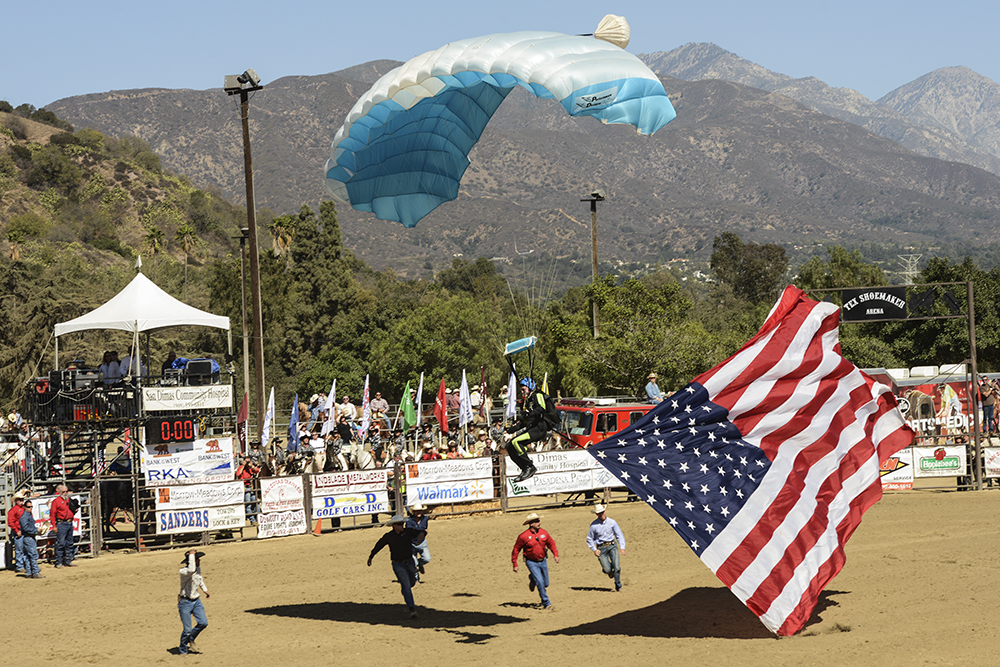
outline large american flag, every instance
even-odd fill
[[[759,332],[734,356],[702,375],[625,430],[588,449],[610,471],[669,522],[697,556],[777,635],[792,635],[806,624],[824,586],[840,571],[845,561],[844,545],[861,521],[862,514],[881,497],[879,463],[912,442],[914,432],[906,425],[889,388],[874,381],[841,356],[838,336],[839,308],[810,300],[800,289],[788,286]]]

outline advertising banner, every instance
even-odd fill
[[[984,472],[986,478],[996,478],[1000,477],[1000,448],[996,447],[983,447],[984,457]]]
[[[372,469],[318,474],[310,476],[311,484],[311,494],[314,499],[318,497],[334,495],[382,492],[387,489],[388,469]]]
[[[154,445],[144,445],[140,451],[140,462],[147,486],[157,486],[232,481],[235,475],[231,437],[214,439],[201,439],[189,442],[169,443]]]
[[[291,477],[267,478],[260,478],[261,504],[261,511],[265,513],[272,512],[285,512],[292,510],[304,509],[304,496],[303,481],[301,475]]]
[[[55,538],[55,531],[51,531],[50,509],[51,503],[58,496],[46,496],[32,499],[33,505],[32,510],[32,514],[35,519],[36,527],[38,531],[38,539],[44,539],[46,536]],[[74,536],[82,536],[82,525],[81,510],[78,510],[74,516],[73,521],[73,532]],[[70,498],[75,498],[82,505],[87,499],[85,495],[70,494]]]
[[[443,481],[450,481],[480,479],[488,479],[492,477],[493,466],[491,457],[480,457],[476,458],[464,458],[410,463],[406,464],[406,474],[407,484],[425,485]]]
[[[530,456],[539,473],[523,482],[515,483],[512,479],[519,474],[519,470],[512,460],[507,459],[507,491],[509,496],[525,496],[575,492],[602,489],[606,487],[617,488],[624,488],[623,484],[613,476],[593,457],[584,450],[566,450],[531,454]]]
[[[912,448],[905,448],[887,459],[880,467],[880,477],[883,490],[911,490],[913,486],[914,475],[913,464],[913,453]]]
[[[415,484],[408,482],[406,492],[406,504],[410,506],[418,502],[425,504],[432,504],[455,503],[486,500],[494,498],[494,486],[492,476],[482,479],[451,481],[441,481],[430,484]]]
[[[143,407],[146,412],[189,410],[197,410],[221,408],[227,408],[232,409],[233,401],[232,386],[225,384],[188,387],[143,387]]]
[[[912,447],[914,476],[918,478],[937,477],[948,477],[963,476],[967,474],[967,459],[966,448],[963,444],[956,446],[926,447]]]
[[[292,511],[258,515],[258,530],[257,535],[258,539],[299,534],[304,534],[307,530],[307,523],[304,509]]]
[[[160,511],[173,511],[214,507],[242,503],[244,498],[244,486],[242,481],[235,481],[212,484],[200,484],[161,486],[156,489],[156,509]]]
[[[313,502],[312,519],[318,519],[380,513],[392,513],[393,509],[389,502],[388,491],[383,488],[381,491],[359,492],[342,494],[318,496],[314,497]]]
[[[157,534],[173,534],[242,528],[245,524],[245,507],[241,504],[221,507],[212,507],[183,511],[156,511],[156,517]]]

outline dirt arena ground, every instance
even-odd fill
[[[997,556],[1000,544],[994,516],[1000,493],[913,492],[888,494],[869,513],[848,545],[848,564],[827,589],[809,625],[796,637],[776,639],[732,596],[656,514],[640,503],[613,504],[608,514],[621,523],[629,544],[623,562],[624,591],[617,594],[583,541],[592,515],[583,507],[544,511],[543,523],[561,547],[561,564],[550,563],[552,611],[536,609],[537,595],[528,591],[526,568],[513,575],[509,554],[527,512],[431,521],[432,560],[423,583],[414,588],[420,619],[408,619],[384,549],[369,569],[364,563],[382,528],[209,546],[202,566],[212,597],[205,602],[210,626],[197,642],[203,653],[182,658],[175,654],[181,627],[176,609],[181,551],[102,555],[70,570],[43,566],[44,580],[28,580],[0,572],[5,627],[0,642],[5,665],[101,664],[330,665],[592,664],[607,658],[617,664],[799,665],[951,665],[994,664],[1000,645]]]

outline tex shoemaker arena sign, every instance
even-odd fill
[[[894,287],[847,289],[842,290],[842,320],[847,321],[854,321],[896,319],[907,319],[906,296],[906,290],[904,286]]]
[[[208,385],[192,387],[149,387],[143,388],[143,406],[146,411],[169,411],[194,409],[232,408],[233,400],[232,389],[231,385]]]

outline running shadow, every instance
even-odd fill
[[[543,633],[547,635],[618,635],[657,638],[711,638],[734,639],[763,639],[775,637],[750,610],[746,607],[726,588],[693,587],[680,591],[668,600],[640,609],[627,611],[581,625]],[[806,626],[817,624],[826,608],[837,605],[831,596],[845,594],[840,591],[824,591]]]
[[[271,616],[340,622],[349,622],[401,627],[426,626],[441,629],[453,629],[473,627],[484,627],[523,622],[528,619],[486,612],[439,610],[418,606],[419,618],[414,620],[409,619],[402,604],[357,603],[349,602],[327,602],[285,605],[248,609],[247,613]],[[478,643],[484,636],[467,633],[456,633],[473,638],[473,642]]]

